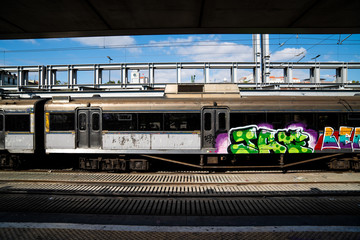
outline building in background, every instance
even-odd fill
[[[2,70],[0,70],[0,85],[17,85],[17,78],[16,74],[12,74],[9,72]]]

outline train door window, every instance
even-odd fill
[[[12,114],[10,115],[6,115],[5,120],[5,130],[8,131],[28,132],[30,131],[30,115],[28,114]]]
[[[3,111],[0,111],[0,149],[4,149],[5,147],[5,139],[4,124],[4,115]]]
[[[92,116],[92,130],[94,131],[98,131],[100,128],[100,123],[99,125],[100,120],[99,113],[93,113]]]
[[[224,113],[220,113],[218,114],[219,130],[226,130],[226,114]]]
[[[80,113],[79,116],[79,130],[84,131],[86,130],[87,121],[86,116],[86,114],[84,113]]]
[[[0,113],[0,131],[3,131],[4,119],[4,115]]]
[[[204,118],[205,116],[205,125],[204,129],[207,130],[207,131],[212,129],[212,126],[211,128],[212,124],[211,113],[205,113],[204,116],[205,114]]]

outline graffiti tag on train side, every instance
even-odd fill
[[[317,143],[315,147],[315,150],[338,149],[349,149],[353,151],[356,150],[360,150],[360,127],[353,127],[341,126],[338,131],[336,131],[331,127],[325,127],[324,132],[324,134],[321,134]]]
[[[309,133],[305,132],[303,128],[285,129],[280,129],[276,130],[265,127],[260,127],[256,125],[250,125],[236,128],[230,130],[229,135],[230,144],[228,147],[228,152],[234,154],[244,154],[267,153],[312,153],[315,149],[309,145],[310,137]]]

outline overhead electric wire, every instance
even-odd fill
[[[111,45],[95,46],[73,47],[48,48],[38,49],[20,49],[8,50],[4,49],[2,52],[10,53],[27,52],[40,52],[63,51],[93,50],[109,49],[128,48],[140,48],[138,49],[147,48],[155,48],[178,47],[200,47],[219,46],[218,42],[219,43],[223,43],[220,47],[233,47],[236,42],[249,42],[241,45],[252,46],[252,39],[235,39],[213,40],[188,40],[172,42],[171,38],[170,40],[149,43],[129,44],[123,44],[119,45],[115,44]],[[301,38],[304,39],[313,39],[322,40],[318,43],[303,43],[300,45],[306,46],[311,45],[310,49],[315,46],[318,45],[326,46],[337,45],[336,43],[322,43],[325,41],[335,39],[329,39],[333,37],[332,35],[327,38],[323,39],[315,38]],[[272,53],[285,44],[288,46],[298,46],[298,43],[286,43],[294,37],[292,36],[286,40],[283,45],[272,51]],[[345,45],[360,45],[360,40],[359,43],[348,43]],[[279,44],[271,43],[268,45],[274,46]]]

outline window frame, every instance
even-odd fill
[[[4,114],[5,118],[5,126],[4,131],[7,132],[12,132],[27,133],[31,133],[31,117],[30,113],[26,113],[20,112],[22,113],[6,113]],[[7,124],[7,122],[9,118],[9,116],[27,116],[28,118],[27,117],[28,122],[27,126],[27,130],[9,130],[9,124]]]
[[[55,111],[57,112],[53,111],[55,112],[47,112],[45,113],[49,114],[49,132],[74,132],[76,128],[76,122],[75,117],[76,119],[75,112],[71,111],[70,112],[68,111]],[[51,126],[52,126],[52,122],[51,117],[52,113],[53,115],[60,114],[71,114],[73,118],[72,121],[72,128],[70,129],[57,130],[53,130]]]

